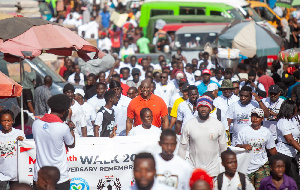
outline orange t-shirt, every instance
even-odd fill
[[[168,113],[168,109],[163,99],[156,95],[152,94],[151,93],[151,97],[147,100],[143,99],[140,95],[133,99],[130,103],[127,110],[127,117],[133,119],[134,119],[134,126],[137,126],[142,124],[142,122],[140,116],[140,111],[144,108],[149,108],[152,112],[153,116],[153,120],[152,125],[153,125],[157,127],[161,127],[161,118],[167,115]]]

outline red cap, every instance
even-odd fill
[[[184,78],[181,78],[179,81],[179,83],[186,83],[188,81]]]
[[[138,61],[139,65],[141,65],[141,62],[143,58],[139,58]]]
[[[202,72],[202,76],[203,74],[207,74],[211,75],[211,71],[208,69],[204,69]]]
[[[105,32],[101,32],[102,37],[103,36],[106,36],[106,33]]]

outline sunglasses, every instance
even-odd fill
[[[159,77],[162,79],[166,79],[168,77],[162,76]]]

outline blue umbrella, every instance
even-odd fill
[[[219,45],[231,48],[235,48],[240,50],[240,54],[249,57],[254,57],[256,54],[258,57],[272,55],[277,55],[281,49],[283,41],[281,37],[264,28],[257,24],[253,21],[235,21],[229,25],[219,34],[218,41]]]

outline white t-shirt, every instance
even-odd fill
[[[37,181],[38,177],[38,171],[44,166],[53,166],[57,167],[60,171],[60,179],[57,183],[62,183],[69,180],[67,160],[65,144],[67,145],[71,145],[74,143],[74,139],[71,133],[69,128],[66,124],[57,122],[51,123],[45,122],[41,120],[37,120],[33,122],[32,128],[33,136],[36,146],[36,162],[34,166],[34,170],[33,177],[34,181]]]
[[[295,123],[292,119],[279,119],[277,123],[277,135],[278,143],[276,144],[276,148],[278,152],[288,156],[291,157],[295,157],[296,153],[297,153],[296,149],[292,146],[288,144],[284,137],[285,135],[292,134],[293,138],[298,142],[299,137],[300,133],[299,129]]]
[[[165,161],[159,154],[154,155],[154,156],[156,164],[156,177],[157,181],[164,184],[172,187],[176,189],[184,190],[188,190],[190,189],[189,184],[189,180],[193,171],[193,168],[191,164],[185,160],[180,157],[176,155],[170,160],[169,161]]]
[[[230,129],[233,134],[232,137],[232,145],[235,146],[235,141],[237,138],[238,132],[242,130],[245,127],[251,125],[251,113],[252,109],[259,106],[257,102],[251,101],[248,105],[244,105],[239,101],[232,103],[229,107],[226,114],[228,119],[233,119],[233,125]]]
[[[220,84],[221,86],[224,79],[224,77],[223,75],[219,81],[215,76],[214,76],[209,79],[215,82]]]
[[[266,97],[268,98],[264,98],[262,101],[267,108],[278,114],[282,103],[283,103],[284,100],[280,98],[274,103],[270,101],[270,97]],[[276,128],[277,122],[276,118],[265,118],[263,122],[264,127],[268,128],[271,132],[273,136],[274,139],[277,139],[277,130]]]
[[[104,107],[106,103],[104,98],[100,99],[97,97],[97,94],[95,95],[89,99],[88,100],[87,102],[93,106],[95,110],[96,114],[97,113],[103,105]]]
[[[71,74],[68,78],[68,82],[73,83],[75,83],[75,74],[77,73],[75,73]],[[79,85],[85,85],[84,81],[84,77],[83,73],[80,73],[79,76],[80,78]]]
[[[98,132],[100,137],[100,132],[102,131],[102,127],[103,117],[103,112],[97,112],[95,122],[95,126],[99,126],[99,130]],[[104,109],[110,114],[112,114],[113,110],[114,109],[109,109],[104,106]],[[115,121],[114,121],[110,124],[113,126],[115,126]]]
[[[271,149],[275,147],[275,142],[271,133],[268,129],[262,126],[258,130],[254,130],[251,126],[246,126],[238,133],[238,137],[236,141],[236,144],[249,144],[252,148],[252,152],[253,152],[251,160],[247,170],[247,174],[251,174],[257,170],[267,162],[268,160],[266,149]]]
[[[212,68],[216,69],[215,68],[215,66],[210,60],[206,61],[208,62],[207,67],[208,68],[205,68],[210,70]],[[204,60],[199,60],[198,63],[197,68],[199,69],[202,62],[204,62]]]
[[[106,50],[110,51],[111,49],[112,44],[110,39],[106,37],[103,39],[98,39],[98,47],[101,51],[106,49]]]
[[[96,117],[96,113],[93,107],[93,106],[86,102],[85,101],[83,105],[81,105],[83,111],[85,115],[85,119],[87,124],[87,135],[90,136],[94,136],[94,127],[92,123],[92,121],[95,121]]]
[[[0,148],[1,152],[0,159],[0,181],[17,181],[17,164],[17,137],[20,136],[25,137],[23,131],[18,129],[12,128],[12,131],[8,133],[2,133],[1,129],[0,131]]]
[[[190,85],[194,85],[195,84],[195,80],[193,72],[192,74],[191,74],[187,72],[185,72],[187,79],[187,80],[189,84]]]
[[[177,92],[173,94],[170,99],[168,107],[171,108],[172,108],[174,104],[177,99],[183,96],[181,92]]]
[[[222,189],[220,190],[238,190],[242,188],[242,186],[240,178],[238,172],[236,172],[234,176],[231,180],[225,175],[225,172],[223,175]],[[248,179],[248,178],[249,177],[245,176],[246,187],[244,188],[247,190],[255,190],[255,189]],[[218,182],[219,181],[215,180],[214,185],[214,190],[219,190],[218,187]]]
[[[143,125],[139,125],[135,127],[134,127],[129,131],[128,136],[133,136],[144,135],[151,136],[160,135],[162,131],[161,130],[161,129],[153,125],[151,125],[150,129],[146,129],[141,126]]]
[[[182,121],[182,129],[183,127],[186,123],[187,122],[192,119],[198,116],[198,112],[196,109],[193,113],[193,106],[189,101],[189,99],[187,99],[187,100],[179,104],[177,112],[177,119],[178,121]]]
[[[254,84],[257,85],[257,86],[260,90],[265,92],[266,91],[263,85],[264,84],[259,83],[256,81],[254,81]],[[255,87],[253,87],[249,84],[248,84],[245,86],[248,86],[252,88],[252,92],[258,93],[257,92],[256,90]],[[244,84],[246,84],[245,81],[242,81],[240,84],[240,91],[242,87],[246,85]]]
[[[171,97],[175,92],[175,87],[173,83],[172,82],[168,82],[167,85],[162,85],[161,83],[157,84],[155,92],[155,96],[156,95],[160,97],[165,101],[166,105],[169,105],[169,102]]]
[[[227,118],[225,113],[221,110],[221,121],[225,130],[228,130],[229,129],[228,124]],[[210,116],[216,119],[218,119],[217,110],[217,108],[216,108],[210,112]]]
[[[74,104],[70,107],[72,111],[71,121],[75,124],[76,128],[75,133],[75,135],[82,137],[82,133],[81,128],[86,127],[87,125],[87,123],[85,119],[85,115],[83,110],[80,104],[75,100],[74,99]]]
[[[124,133],[124,129],[126,133],[126,127],[127,113],[127,109],[129,104],[131,100],[130,98],[121,94],[121,96],[118,102],[117,106],[116,106],[111,107],[114,109],[115,113],[115,120],[117,127],[116,134],[118,135],[123,131]]]
[[[155,179],[154,182],[153,187],[152,185],[151,190],[173,190],[175,189],[164,184],[160,183]],[[126,190],[139,190],[137,186],[135,185],[137,184],[134,185],[123,189]]]
[[[226,98],[226,97],[222,95],[217,97],[215,100],[214,98],[213,105],[216,107],[220,109],[225,113],[227,113],[228,108],[231,104],[240,100],[241,99],[237,96],[233,94],[232,95],[230,98]]]

